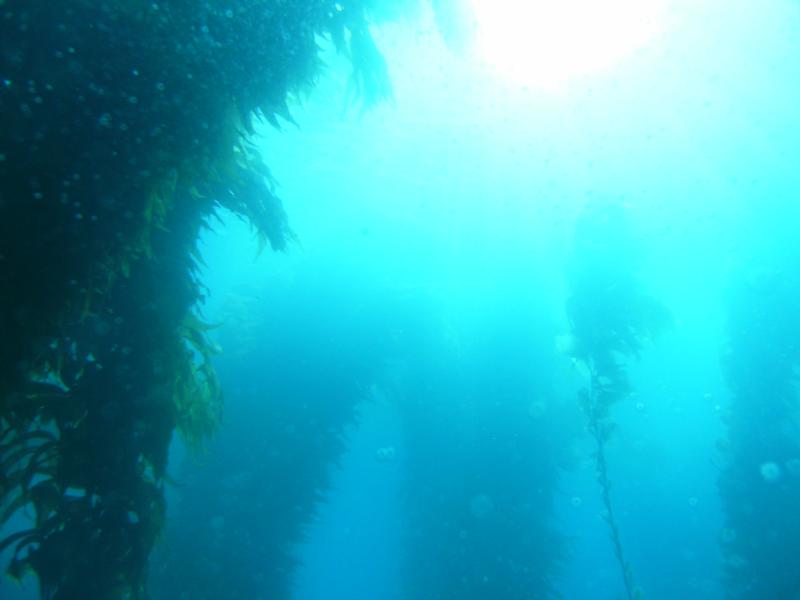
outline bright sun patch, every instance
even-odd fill
[[[478,48],[481,58],[504,76],[521,84],[555,87],[578,76],[606,69],[644,45],[659,32],[664,16],[664,0],[471,0],[476,20]]]

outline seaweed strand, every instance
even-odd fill
[[[595,442],[596,448],[595,457],[597,473],[597,481],[601,488],[603,502],[605,510],[604,518],[609,528],[609,533],[614,549],[615,556],[619,564],[625,587],[627,600],[634,600],[642,595],[635,591],[632,571],[630,565],[625,558],[611,495],[611,484],[609,479],[605,451],[605,440],[595,397],[596,373],[592,370],[591,375],[589,396],[590,404],[586,412],[589,419],[589,432]]]
[[[611,407],[630,395],[631,388],[625,364],[628,358],[638,356],[645,342],[669,324],[670,318],[665,308],[645,293],[638,274],[638,251],[626,213],[621,206],[611,203],[588,205],[576,226],[576,238],[570,273],[571,295],[566,305],[573,338],[572,357],[587,367],[589,378],[588,389],[583,389],[579,397],[588,422],[587,428],[596,445],[595,457],[598,483],[601,488],[614,555],[620,566],[628,600],[640,599],[644,595],[635,587],[632,571],[625,557],[612,501],[605,447],[614,427],[609,415]]]

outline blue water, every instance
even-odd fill
[[[307,340],[307,352],[332,344],[357,354],[375,352],[375,341],[346,319],[383,321],[393,348],[387,348],[388,384],[379,375],[359,406],[360,422],[347,428],[348,447],[332,471],[332,487],[297,548],[296,599],[437,598],[449,585],[463,597],[500,597],[471,583],[461,589],[449,551],[435,549],[416,559],[413,548],[464,543],[461,553],[489,562],[504,558],[507,531],[490,532],[480,543],[494,545],[476,552],[467,540],[415,529],[420,503],[428,500],[433,521],[461,517],[473,493],[460,490],[451,469],[501,471],[509,488],[529,486],[537,472],[479,462],[492,448],[459,447],[460,419],[492,419],[498,395],[523,366],[513,364],[522,348],[512,319],[533,319],[549,338],[533,333],[526,340],[555,370],[542,403],[565,405],[570,423],[553,422],[569,448],[552,486],[547,518],[565,542],[563,563],[553,571],[554,589],[568,598],[621,598],[624,592],[604,521],[591,444],[578,411],[568,409],[582,383],[578,369],[556,351],[557,337],[567,334],[565,273],[575,221],[585,204],[599,200],[620,203],[630,215],[642,260],[642,284],[671,311],[675,324],[626,363],[635,391],[611,413],[619,428],[608,444],[608,460],[621,536],[636,581],[648,598],[722,598],[724,578],[719,539],[725,525],[717,485],[729,390],[721,369],[731,286],[762,268],[762,255],[794,245],[798,221],[796,164],[800,81],[796,59],[798,11],[784,2],[761,5],[706,2],[676,15],[672,28],[648,49],[610,70],[551,91],[523,88],[451,56],[434,35],[413,34],[413,26],[389,28],[383,40],[395,88],[395,101],[356,120],[339,116],[339,106],[323,93],[304,110],[301,131],[267,135],[264,151],[278,179],[300,242],[287,256],[252,257],[255,250],[235,224],[207,240],[212,314],[224,312],[242,284],[253,290],[248,300],[257,306],[261,288],[279,296],[284,288],[344,325],[336,339]],[[408,402],[403,381],[426,377],[439,395],[439,383],[454,378],[462,388],[434,410],[441,447],[394,403]],[[429,496],[407,486],[435,485],[412,460],[440,469],[443,485]],[[495,445],[506,434],[501,421],[482,443]],[[258,342],[234,360],[258,363]],[[435,577],[427,593],[407,582]],[[299,336],[312,335],[300,317],[292,326]],[[486,382],[469,384],[476,367]],[[506,313],[513,322],[497,326],[493,321]],[[380,452],[388,447],[394,458],[381,461]],[[269,304],[260,309],[263,319],[271,319]],[[500,337],[487,342],[487,327]]]
[[[230,215],[202,240],[208,298],[202,311],[222,352],[215,358],[227,403],[221,432],[199,459],[174,443],[169,525],[153,565],[153,598],[186,597],[318,600],[415,600],[551,598],[613,600],[628,597],[613,549],[597,474],[597,449],[578,395],[591,384],[586,364],[572,353],[575,341],[567,307],[574,290],[570,269],[580,238],[576,225],[593,206],[612,207],[624,212],[630,239],[604,239],[634,265],[636,287],[666,310],[670,322],[633,352],[615,355],[631,386],[604,417],[616,427],[605,442],[611,502],[633,582],[647,600],[800,598],[800,405],[798,401],[800,270],[800,5],[790,0],[673,2],[661,32],[643,47],[603,70],[577,76],[555,89],[517,82],[448,48],[426,18],[385,25],[375,32],[393,78],[394,100],[360,115],[343,109],[348,65],[330,54],[330,73],[295,113],[300,129],[263,130],[259,148],[277,181],[297,240],[285,254],[259,253],[249,229]],[[3,590],[3,598],[32,597],[30,588]]]
[[[509,457],[490,448],[505,436],[519,435],[492,412],[502,410],[497,397],[516,393],[505,385],[525,370],[526,344],[534,348],[529,371],[550,370],[545,392],[520,386],[520,402],[555,405],[566,415],[552,421],[557,478],[544,480],[544,513],[563,543],[561,564],[552,570],[553,590],[567,598],[624,598],[622,580],[603,517],[592,446],[576,403],[581,371],[560,351],[558,340],[569,332],[564,306],[569,290],[566,275],[576,219],[588,203],[609,202],[625,207],[634,231],[642,285],[670,311],[674,325],[625,362],[634,392],[611,409],[617,428],[607,447],[612,496],[627,560],[636,583],[648,598],[723,598],[727,565],[719,540],[726,527],[718,486],[724,460],[719,440],[725,440],[731,386],[721,367],[730,336],[731,290],[764,269],[782,274],[797,264],[775,265],[773,253],[781,254],[796,246],[799,14],[796,5],[706,2],[676,9],[670,28],[648,47],[607,71],[578,79],[557,91],[522,87],[452,56],[435,35],[414,33],[414,26],[390,26],[382,38],[395,87],[395,102],[355,119],[340,117],[334,86],[304,109],[301,131],[268,136],[263,149],[280,183],[300,244],[286,256],[252,258],[252,246],[237,226],[208,239],[211,314],[224,311],[237,286],[302,291],[306,277],[326,279],[326,290],[316,281],[306,301],[326,308],[328,293],[364,312],[363,318],[384,320],[393,343],[403,346],[386,348],[390,383],[378,376],[360,408],[358,425],[349,425],[345,452],[333,470],[331,489],[296,549],[299,565],[294,575],[296,599],[524,597],[470,582],[462,587],[452,553],[436,544],[460,545],[467,572],[480,572],[480,561],[503,561],[508,545],[506,530],[489,531],[479,552],[452,533],[425,530],[420,503],[430,502],[428,519],[458,519],[482,491],[459,489],[455,470],[501,472],[508,489],[538,484],[536,470],[481,463],[481,453],[503,462]],[[420,423],[394,404],[408,402],[408,380],[429,378],[434,423]],[[374,340],[340,331],[347,351],[374,353]],[[464,433],[464,420],[485,419],[495,429],[476,441]],[[440,471],[441,489],[413,490],[414,485],[436,485],[437,477],[420,472],[419,460]],[[506,578],[517,572],[487,564],[485,578],[497,571]],[[436,399],[451,378],[457,393]],[[492,497],[492,510],[517,510]],[[238,360],[258,361],[257,348]],[[393,459],[381,461],[380,451],[391,448]],[[440,447],[431,438],[430,426],[440,434]]]

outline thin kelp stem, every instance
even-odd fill
[[[645,343],[670,324],[671,318],[666,308],[646,293],[639,276],[639,252],[623,206],[611,203],[589,204],[576,224],[575,246],[570,264],[569,277],[571,292],[567,302],[567,312],[571,326],[573,342],[571,352],[573,358],[589,371],[589,385],[579,395],[588,423],[588,429],[596,444],[597,479],[601,487],[615,555],[621,568],[628,600],[640,599],[642,595],[634,586],[630,568],[625,560],[611,500],[605,448],[614,426],[609,413],[614,405],[629,398],[632,390],[627,371],[627,361],[639,357]]]
[[[620,567],[628,600],[634,600],[642,596],[634,591],[632,571],[629,564],[625,559],[610,492],[611,484],[608,475],[607,463],[605,453],[605,435],[601,422],[600,413],[595,393],[596,387],[596,374],[592,371],[589,394],[589,404],[587,412],[589,419],[589,432],[596,444],[596,451],[595,455],[597,472],[597,480],[601,488],[603,502],[605,509],[604,519],[608,525],[610,537],[614,548],[614,552]]]

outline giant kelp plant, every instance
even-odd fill
[[[797,251],[787,252],[791,242],[780,249],[784,255],[780,260],[769,259],[764,267],[752,269],[746,279],[733,287],[729,295],[728,344],[724,365],[730,392],[730,406],[726,418],[727,438],[721,445],[724,461],[719,484],[725,515],[725,527],[720,536],[725,568],[725,596],[731,600],[753,600],[765,598],[796,598],[800,592],[800,488],[800,400],[797,387],[800,362],[800,316],[796,310],[800,299],[800,279],[797,275]]]
[[[163,524],[164,499],[162,486],[172,432],[178,428],[196,445],[216,429],[220,396],[203,322],[192,311],[204,291],[197,277],[197,235],[221,206],[250,221],[263,243],[281,250],[289,238],[285,215],[270,186],[269,174],[249,142],[255,120],[292,120],[286,104],[290,95],[311,84],[320,67],[318,36],[330,36],[352,59],[359,88],[366,99],[386,94],[386,70],[370,37],[367,21],[373,3],[368,0],[212,0],[200,3],[190,0],[63,0],[4,0],[0,6],[0,418],[0,524],[22,509],[32,509],[32,526],[1,541],[0,548],[13,551],[8,571],[16,579],[31,571],[38,578],[43,597],[61,600],[143,598],[147,558]]]
[[[392,303],[370,291],[368,284],[348,285],[346,274],[336,270],[323,274],[324,269],[301,269],[295,274],[294,283],[258,292],[258,298],[234,299],[236,316],[221,332],[222,347],[240,349],[249,339],[256,341],[245,357],[223,353],[218,360],[220,379],[230,398],[225,425],[201,464],[191,461],[178,473],[177,510],[168,525],[164,543],[157,552],[151,587],[154,598],[269,598],[275,600],[291,598],[297,548],[330,485],[331,470],[345,448],[345,428],[354,422],[358,404],[367,398],[391,349]]]
[[[400,398],[406,441],[406,523],[404,528],[403,569],[404,597],[409,599],[466,600],[492,598],[507,600],[557,598],[555,582],[564,553],[564,540],[556,528],[552,514],[559,468],[570,439],[554,388],[553,373],[558,356],[552,350],[552,334],[537,303],[513,297],[517,294],[505,287],[491,310],[483,303],[477,313],[450,326],[450,336],[429,310],[426,319],[405,328],[409,339],[408,361],[395,392]]]
[[[619,203],[588,204],[577,222],[568,277],[570,288],[567,310],[572,332],[571,355],[588,369],[588,385],[580,394],[581,405],[587,419],[589,433],[594,440],[597,475],[615,556],[620,565],[627,597],[631,600],[641,595],[634,583],[631,568],[624,556],[622,543],[611,497],[611,486],[606,458],[606,444],[613,429],[610,411],[613,406],[632,393],[625,363],[628,358],[638,356],[646,340],[651,339],[668,321],[668,314],[662,306],[645,293],[640,274],[639,253],[624,209]]]

